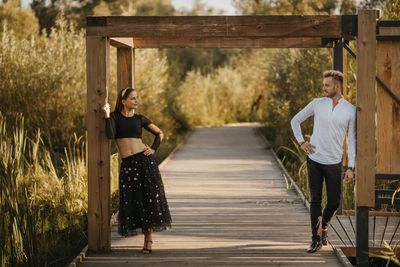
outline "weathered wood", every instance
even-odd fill
[[[100,37],[87,37],[86,41],[87,61],[87,125],[88,165],[88,247],[90,251],[101,252],[106,252],[110,251],[111,244],[110,225],[110,159],[109,161],[110,153],[109,142],[106,137],[104,130],[104,116],[101,107],[107,100],[108,92],[107,92],[109,72],[109,39]]]
[[[123,89],[127,87],[134,87],[134,49],[130,48],[117,48],[117,88],[118,92]]]
[[[121,38],[113,37],[115,38],[110,38],[110,45],[111,45],[118,48],[133,48],[133,39],[131,38]]]
[[[372,10],[360,10],[358,16],[357,60],[357,155],[356,173],[357,177],[356,182],[356,207],[373,207],[375,199],[374,191],[375,187],[376,146],[375,135],[376,127],[375,118],[376,82],[375,84],[376,68],[376,11]]]
[[[379,27],[379,35],[377,36],[400,36],[400,27]]]
[[[329,47],[329,44],[324,43],[321,38],[283,38],[253,37],[192,37],[182,38],[178,37],[174,38],[164,38],[158,37],[150,38],[133,38],[133,43],[136,48],[318,48]]]
[[[223,37],[318,37],[336,38],[341,37],[342,33],[341,24],[341,16],[130,16],[120,17],[87,17],[87,35],[103,35],[111,37],[214,37],[218,36]]]
[[[377,93],[378,102],[377,109],[378,120],[377,137],[377,172],[382,173],[387,173],[400,174],[400,106],[396,104],[393,100],[383,89],[378,86]],[[378,55],[377,59],[378,71],[378,77],[392,90],[395,95],[400,96],[400,79],[399,75],[400,71],[400,42],[396,41],[378,41]]]

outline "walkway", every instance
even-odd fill
[[[284,266],[341,266],[331,247],[325,247],[319,252],[311,255],[304,252],[310,241],[309,214],[294,191],[286,189],[286,182],[271,152],[265,149],[262,138],[255,134],[254,125],[242,124],[216,128],[201,128],[194,131],[185,143],[162,168],[162,173],[173,219],[173,228],[169,231],[158,233],[154,236],[153,254],[143,256],[140,252],[143,242],[143,236],[125,238],[118,236],[114,226],[112,234],[112,253],[105,255],[89,254],[79,266],[161,266],[165,267],[194,266]]]

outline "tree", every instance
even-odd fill
[[[10,1],[4,4],[0,4],[0,34],[6,28],[13,31],[18,39],[23,39],[28,38],[31,36],[37,35],[39,29],[37,20],[34,14],[29,10],[21,9],[18,3],[14,1]]]

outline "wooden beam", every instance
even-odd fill
[[[357,57],[357,137],[356,189],[356,242],[357,246],[356,253],[356,258],[357,266],[364,267],[369,266],[368,249],[369,219],[368,215],[369,207],[375,206],[375,175],[376,159],[375,134],[376,130],[375,115],[376,85],[375,81],[376,73],[376,10],[359,10],[358,15]]]
[[[361,207],[374,207],[375,195],[375,186],[376,144],[375,139],[376,125],[375,121],[376,97],[376,85],[375,81],[376,71],[376,10],[360,10],[358,16],[357,60],[357,106],[358,110],[357,115],[357,136],[356,193],[356,206]]]
[[[312,37],[338,38],[342,36],[341,16],[302,16],[297,16],[133,16],[87,17],[87,35],[118,37],[164,37],[168,38],[207,37]]]
[[[133,39],[131,38],[123,38],[113,37],[115,38],[110,38],[110,45],[111,45],[118,48],[133,48]]]
[[[400,27],[379,27],[379,35],[386,36],[400,36]]]
[[[136,48],[317,48],[330,47],[330,44],[325,44],[321,38],[279,38],[257,37],[201,37],[197,38],[193,37],[181,38],[168,38],[157,37],[153,38],[133,38],[133,43]]]
[[[130,48],[117,48],[117,92],[129,86],[130,87],[134,87],[134,49]]]
[[[105,134],[104,116],[101,108],[107,100],[108,93],[109,61],[109,40],[106,38],[89,36],[86,40],[87,72],[87,121],[88,171],[88,247],[89,251],[98,252],[109,252],[111,247],[110,216],[110,151],[109,142]]]

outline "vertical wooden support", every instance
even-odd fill
[[[377,93],[377,120],[378,124],[377,131],[377,172],[382,173],[400,173],[400,108],[386,92],[382,88],[378,88]],[[400,78],[398,74],[400,73],[400,42],[396,41],[378,41],[377,48],[377,70],[378,76],[396,95],[400,95]]]
[[[117,48],[117,88],[118,92],[122,89],[128,87],[134,87],[135,82],[134,79],[134,49],[132,48]]]
[[[359,10],[358,15],[357,57],[357,145],[356,184],[356,205],[357,213],[356,230],[357,248],[356,252],[357,256],[357,266],[369,266],[368,249],[368,238],[369,234],[368,225],[368,208],[374,206],[375,184],[376,146],[375,138],[376,126],[375,118],[376,102],[376,85],[375,81],[376,71],[376,10]]]
[[[338,71],[343,72],[345,61],[343,60],[345,60],[344,56],[346,55],[346,51],[344,51],[343,43],[343,39],[340,39],[334,42],[333,53],[333,69]],[[342,214],[343,204],[343,195],[342,193],[340,204],[337,210],[336,214]],[[347,165],[346,144],[344,144],[343,163],[345,165]],[[344,80],[343,83],[343,89],[344,89],[346,85]]]
[[[88,36],[86,40],[87,70],[87,121],[88,169],[88,250],[95,252],[109,252],[111,247],[110,214],[110,151],[109,142],[105,134],[104,115],[101,108],[107,100],[108,94],[109,60],[109,38]]]

